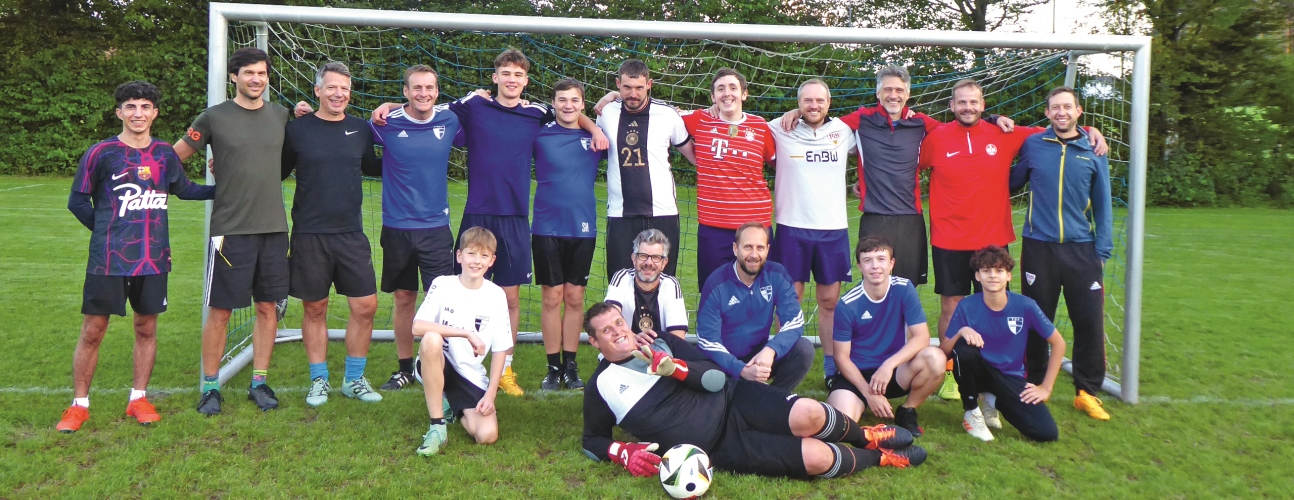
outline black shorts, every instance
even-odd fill
[[[800,438],[792,435],[789,423],[790,408],[799,397],[767,385],[740,379],[728,379],[737,384],[727,415],[723,433],[708,453],[714,466],[721,469],[741,473],[802,478],[808,477],[803,458]]]
[[[376,281],[372,264],[370,243],[363,231],[336,234],[294,233],[291,238],[289,260],[291,273],[289,294],[304,301],[316,301],[328,298],[330,287],[335,285],[338,294],[349,297],[362,297],[376,294]]]
[[[866,400],[860,389],[847,379],[841,373],[829,378],[828,384],[830,391],[841,390],[846,390],[853,393],[866,404]],[[910,391],[902,387],[897,380],[897,376],[893,376],[886,387],[885,397],[888,399],[906,396]],[[870,380],[876,370],[860,370],[865,380]]]
[[[972,289],[976,292],[981,292],[981,285],[974,278],[975,271],[971,269],[970,260],[975,251],[948,250],[937,247],[932,247],[931,255],[933,263],[935,278],[935,293],[942,296],[965,296],[971,294]]]
[[[452,414],[456,418],[461,418],[465,410],[474,409],[485,394],[484,390],[464,378],[454,369],[451,361],[446,357],[444,361],[443,378],[444,382],[443,395],[449,402]],[[421,373],[421,361],[420,356],[415,359],[414,373]]]
[[[383,226],[380,241],[383,251],[381,290],[390,294],[396,290],[425,291],[436,277],[452,274],[454,267],[453,234],[447,225],[429,229],[398,229]],[[419,289],[419,275],[423,286]]]
[[[206,303],[211,307],[226,309],[235,309],[249,306],[253,302],[276,302],[287,298],[290,281],[288,261],[288,234],[284,232],[241,235],[231,235],[213,237],[208,267],[210,284]],[[223,241],[218,245],[214,244],[218,239]]]
[[[495,253],[496,258],[492,267],[486,272],[485,277],[500,287],[516,286],[530,283],[532,277],[530,247],[529,243],[530,229],[526,216],[508,216],[473,214],[464,214],[459,225],[458,242],[455,243],[455,249],[459,248],[463,232],[472,227],[477,226],[490,230],[496,238],[497,245]],[[461,266],[455,261],[454,272],[461,273]]]
[[[909,279],[914,285],[927,284],[928,266],[928,251],[925,220],[921,214],[899,215],[887,215],[861,214],[859,220],[858,234],[860,241],[864,236],[876,235],[885,237],[894,248],[895,265],[892,275]]]
[[[596,238],[579,238],[532,235],[531,240],[536,285],[545,286],[557,286],[566,283],[578,286],[587,286],[596,244]]]
[[[91,315],[111,315],[126,316],[125,305],[128,300],[135,314],[144,315],[156,315],[167,310],[167,284],[168,274],[162,274],[138,276],[110,276],[87,274],[83,286],[82,314]]]
[[[681,243],[680,236],[679,215],[668,216],[643,216],[607,217],[605,248],[606,279],[609,281],[619,269],[635,268],[630,255],[633,251],[633,241],[640,232],[649,228],[659,229],[670,241],[667,264],[662,272],[677,277],[676,271]]]

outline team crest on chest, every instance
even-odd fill
[[[476,316],[474,322],[474,327],[476,332],[480,332],[487,323],[487,318],[482,316]]]
[[[1023,329],[1023,317],[1015,316],[1007,317],[1007,324],[1009,328],[1013,335],[1018,335]]]
[[[639,141],[639,137],[637,131],[629,131],[625,136],[625,141],[628,146],[633,146],[637,145]]]
[[[995,156],[998,152],[998,147],[994,144],[988,144],[985,148],[986,153],[990,156]]]
[[[580,143],[582,147],[586,151],[590,149],[591,145],[591,138],[580,138]]]
[[[772,286],[770,285],[765,285],[760,288],[760,293],[762,297],[763,297],[765,301],[771,301],[773,293]]]
[[[433,133],[438,140],[444,137],[446,131],[446,127],[441,125],[432,128]]]
[[[149,165],[141,165],[136,168],[136,172],[137,178],[141,181],[147,181],[153,177],[152,167]]]
[[[749,130],[747,130],[745,136],[746,140],[751,141],[755,140],[755,135],[753,131]]]

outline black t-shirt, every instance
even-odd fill
[[[659,308],[659,303],[657,299],[660,287],[658,286],[649,292],[644,291],[635,284],[634,289],[634,312],[632,315],[631,330],[635,333],[641,333],[643,325],[649,320],[651,327],[652,331],[661,332],[663,328]]]
[[[349,116],[340,121],[326,121],[312,114],[287,123],[283,151],[283,178],[295,170],[297,181],[292,210],[293,231],[303,233],[341,233],[362,231],[361,207],[362,203],[362,173],[378,171],[380,164],[374,153],[371,129],[364,120]]]

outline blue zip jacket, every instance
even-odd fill
[[[1019,160],[1011,172],[1011,186],[1014,190],[1029,182],[1030,201],[1022,233],[1023,237],[1043,241],[1061,243],[1083,243],[1092,242],[1099,257],[1103,260],[1110,258],[1112,249],[1112,210],[1108,158],[1094,154],[1086,129],[1079,127],[1080,137],[1070,141],[1061,141],[1049,126],[1045,131],[1028,137],[1019,153]]]
[[[746,360],[766,345],[775,351],[777,360],[782,359],[802,336],[804,320],[789,274],[779,263],[767,261],[764,268],[756,277],[752,285],[748,286],[738,278],[734,263],[721,266],[708,277],[703,288],[697,319],[698,347],[730,376],[739,377]],[[775,309],[780,325],[777,334],[769,338]]]

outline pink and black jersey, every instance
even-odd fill
[[[180,161],[170,144],[154,139],[147,148],[136,149],[113,137],[92,146],[81,159],[72,186],[72,192],[91,195],[93,204],[93,223],[86,274],[117,276],[141,276],[169,273],[171,265],[167,211],[169,193],[184,199],[213,199],[216,188],[190,182],[185,175]]]
[[[708,226],[734,230],[746,222],[757,221],[769,226],[772,221],[773,202],[764,175],[764,164],[775,158],[776,152],[772,134],[764,118],[744,113],[739,122],[728,122],[702,109],[683,115],[684,125],[695,142],[695,155],[697,166],[697,201],[698,223]]]

